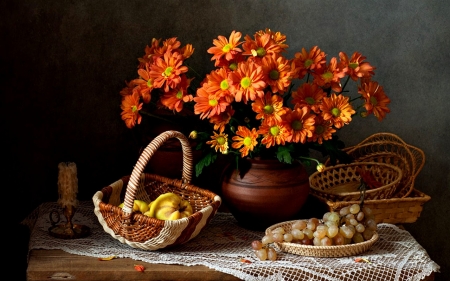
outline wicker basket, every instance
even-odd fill
[[[341,257],[357,255],[365,252],[379,239],[379,235],[375,232],[371,239],[360,243],[350,244],[344,245],[322,246],[305,245],[297,243],[291,242],[274,242],[274,246],[279,250],[293,254],[305,256],[324,257]],[[290,232],[293,224],[295,220],[280,223],[273,225],[266,229],[266,234],[270,234],[272,231],[278,227],[282,227],[287,231],[285,232]]]
[[[402,172],[400,168],[390,164],[375,162],[356,162],[349,164],[340,164],[333,166],[326,167],[322,172],[316,172],[311,175],[309,179],[311,188],[310,193],[318,197],[333,201],[355,201],[361,199],[361,193],[358,189],[360,182],[360,177],[357,171],[358,168],[371,172],[375,180],[384,185],[377,188],[367,189],[365,193],[365,199],[379,199],[390,198],[395,191],[402,177]]]
[[[403,175],[401,181],[392,197],[399,198],[406,197],[414,190],[414,182],[417,175],[423,167],[425,160],[425,156],[422,150],[406,143],[402,139],[396,135],[391,133],[378,133],[368,137],[358,144],[354,146],[344,149],[356,162],[377,162],[391,164],[401,168]],[[329,160],[326,160],[325,165],[329,165]]]
[[[95,207],[94,211],[104,230],[114,238],[133,247],[148,250],[155,250],[182,244],[197,236],[213,217],[216,213],[221,203],[221,199],[218,195],[190,184],[192,173],[192,153],[188,140],[182,133],[175,131],[167,131],[156,137],[145,149],[140,156],[130,176],[121,179],[95,193],[93,200]],[[132,210],[135,198],[149,202],[166,192],[174,192],[189,201],[193,208],[194,213],[188,217],[175,220],[161,220],[149,217]],[[158,148],[167,140],[175,137],[181,142],[183,154],[183,168],[181,180],[168,178],[153,174],[142,173],[149,160]],[[121,202],[125,202],[123,208],[117,207]]]
[[[389,223],[394,224],[411,223],[416,222],[422,211],[424,204],[432,198],[430,196],[416,189],[414,189],[407,197],[399,198],[394,198],[375,200],[364,200],[364,206],[368,206],[372,211],[377,223]],[[318,197],[322,201],[327,204],[329,211],[338,211],[342,208],[354,204],[359,204],[359,201],[339,201],[337,202]]]

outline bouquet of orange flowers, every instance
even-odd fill
[[[190,137],[198,143],[197,149],[203,150],[203,157],[196,165],[197,177],[207,165],[216,161],[218,152],[233,157],[237,160],[247,158],[275,158],[284,163],[317,161],[319,171],[324,165],[309,156],[311,148],[329,156],[332,164],[337,160],[349,163],[348,155],[340,150],[345,146],[336,136],[336,131],[350,123],[355,115],[366,117],[372,114],[381,121],[389,111],[390,100],[386,95],[382,86],[372,79],[375,69],[361,53],[354,52],[351,57],[343,52],[327,61],[326,55],[317,45],[308,50],[304,48],[289,59],[284,55],[288,48],[285,35],[268,29],[258,31],[252,36],[247,35],[242,39],[242,32],[232,31],[229,37],[219,36],[208,50],[215,68],[201,80],[199,87],[193,87],[186,60],[193,54],[194,48],[189,44],[183,46],[175,37],[164,41],[153,39],[151,46],[145,47],[145,55],[139,59],[138,72],[139,77],[129,82],[122,92],[122,118],[129,129],[141,123],[142,114],[150,115],[143,105],[152,105],[157,108],[164,108],[178,114],[186,111],[196,115],[208,126],[192,131]],[[357,92],[352,96],[345,89],[350,80],[357,84]]]
[[[207,75],[194,98],[194,109],[201,119],[208,119],[213,127],[212,132],[197,132],[192,136],[197,138],[206,150],[205,157],[195,166],[199,175],[203,168],[215,160],[217,152],[232,155],[238,158],[277,158],[280,162],[291,163],[296,160],[307,162],[314,160],[318,163],[317,169],[323,169],[323,165],[315,159],[308,157],[310,148],[319,151],[325,156],[329,156],[333,164],[338,159],[345,163],[350,161],[345,153],[340,150],[344,144],[334,134],[342,127],[349,124],[359,109],[359,116],[365,117],[372,114],[381,121],[390,110],[387,106],[390,102],[383,89],[377,82],[372,80],[375,69],[362,54],[356,52],[350,57],[344,52],[339,52],[339,58],[333,57],[327,63],[326,54],[316,45],[308,51],[304,48],[291,59],[286,58],[283,53],[288,49],[285,35],[268,29],[256,32],[253,36],[245,35],[243,42],[241,32],[233,31],[229,37],[219,36],[213,42],[214,46],[208,49],[216,68]],[[350,79],[358,84],[358,94],[352,97],[344,90]]]

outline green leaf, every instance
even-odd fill
[[[278,161],[286,163],[291,164],[293,159],[291,153],[292,152],[294,152],[293,147],[294,146],[288,145],[284,146],[279,146],[277,151],[276,154]]]
[[[217,157],[217,154],[213,151],[209,151],[203,158],[199,160],[195,166],[196,176],[197,177],[201,174],[204,168],[207,167],[216,161]]]

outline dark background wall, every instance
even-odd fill
[[[339,134],[347,145],[354,145],[369,135],[379,132],[393,132],[408,143],[420,148],[426,153],[426,164],[416,180],[416,188],[431,196],[417,222],[405,226],[441,267],[440,279],[449,274],[450,259],[446,253],[450,250],[448,235],[450,187],[450,119],[449,110],[450,68],[450,6],[445,0],[433,1],[412,0],[394,1],[261,1],[251,0],[229,1],[87,1],[5,0],[0,2],[0,81],[2,124],[2,169],[3,177],[2,191],[7,202],[3,217],[7,217],[6,231],[17,224],[41,202],[57,200],[57,163],[70,160],[78,165],[79,200],[91,200],[93,193],[124,175],[130,174],[137,157],[131,134],[120,119],[120,92],[126,80],[135,79],[137,60],[153,37],[160,38],[178,37],[183,44],[190,43],[196,48],[191,65],[203,75],[213,68],[207,50],[218,35],[228,36],[233,29],[251,35],[256,31],[267,28],[287,34],[290,57],[304,46],[307,50],[316,44],[331,57],[343,50],[349,54],[359,50],[376,69],[375,79],[381,83],[391,100],[391,112],[382,123],[373,118],[362,121],[356,120]],[[26,245],[26,240],[20,240],[17,245]],[[16,232],[6,234],[16,237]],[[24,253],[19,259],[26,259]]]

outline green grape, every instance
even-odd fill
[[[255,240],[256,241],[252,241],[251,245],[254,250],[258,250],[262,248],[263,247],[263,243],[261,241]]]
[[[346,207],[343,207],[339,212],[340,216],[343,217],[350,213],[350,209],[347,205]]]
[[[360,243],[365,241],[363,235],[361,233],[357,232],[357,234],[356,232],[352,238],[353,243]]]
[[[340,229],[339,233],[345,238],[352,238],[354,234],[354,230],[353,232],[352,230],[348,225],[344,225],[340,227]]]
[[[278,233],[273,233],[272,235],[274,243],[275,242],[283,242],[284,240],[284,234]]]
[[[363,221],[364,217],[364,212],[360,211],[360,213],[359,211],[356,217],[357,220],[359,221]]]
[[[304,235],[306,235],[308,239],[312,239],[314,237],[313,232],[311,229],[307,228],[303,230]]]
[[[349,209],[350,213],[353,214],[357,214],[360,210],[360,205],[358,204],[352,204]]]
[[[316,237],[318,238],[321,239],[327,235],[328,227],[325,225],[318,225],[316,228],[316,229],[313,234],[315,238]]]
[[[331,213],[332,212],[328,212],[324,213],[322,220],[325,222],[327,221],[329,216]]]
[[[366,228],[364,232],[362,234],[364,238],[366,241],[371,239],[373,237],[374,231],[370,229]]]
[[[290,233],[285,233],[283,236],[283,237],[284,242],[291,242],[293,239],[293,235]]]
[[[333,245],[333,243],[332,239],[326,236],[324,237],[320,240],[320,245],[323,246],[329,246]]]
[[[261,248],[263,249],[256,250],[255,253],[258,259],[262,261],[267,260],[268,256],[268,250],[265,248]]]
[[[340,219],[339,213],[333,211],[333,213],[332,211],[328,217],[328,221],[329,221],[333,222],[338,223]]]
[[[355,230],[360,233],[364,232],[365,231],[365,227],[362,223],[358,223],[355,227]]]
[[[265,245],[269,244],[274,242],[273,236],[271,235],[265,235],[261,240],[262,244]]]
[[[294,239],[297,240],[301,240],[303,239],[305,235],[304,234],[301,230],[295,228],[291,230],[291,233]]]
[[[377,224],[374,219],[369,219],[365,221],[367,228],[373,231],[376,231],[377,229]]]
[[[333,245],[344,245],[345,241],[344,235],[343,237],[339,232],[338,234],[337,234],[332,238],[333,242]]]
[[[307,224],[308,223],[304,220],[297,220],[299,221],[295,221],[292,225],[292,228],[295,229],[297,229],[302,230],[306,228]]]
[[[278,227],[272,230],[272,234],[278,233],[285,234],[286,232],[284,228],[282,227]]]
[[[270,247],[269,247],[267,251],[267,256],[268,260],[275,261],[277,258],[277,254],[276,250]]]
[[[339,230],[339,227],[336,225],[331,225],[333,226],[329,226],[327,230],[327,235],[329,238],[333,238],[334,237],[338,234]]]

